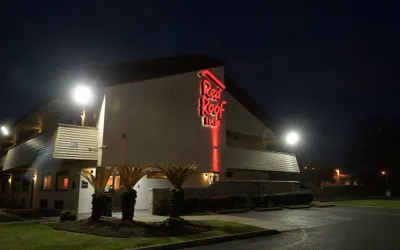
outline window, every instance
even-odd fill
[[[19,191],[20,189],[20,183],[21,185],[20,180],[22,178],[18,177],[13,177],[12,180],[12,190],[15,191]]]
[[[150,179],[166,179],[167,177],[161,172],[148,172],[147,174],[147,178]]]
[[[54,204],[54,208],[60,210],[64,209],[63,208],[63,200],[55,200]]]
[[[5,193],[6,187],[7,183],[6,185],[6,180],[3,179],[2,182],[2,192]]]
[[[68,185],[69,181],[68,177],[68,173],[59,173],[58,172],[56,181],[57,181],[56,185],[56,189],[59,190],[68,190]]]
[[[27,191],[29,190],[30,178],[26,175],[25,174],[22,178],[22,191]]]
[[[43,175],[42,179],[41,190],[46,191],[50,190],[51,188],[52,176],[48,174],[44,174],[46,175]]]
[[[41,209],[42,208],[47,208],[47,199],[41,199],[39,203],[41,204],[39,205]]]

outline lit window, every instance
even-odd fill
[[[51,189],[52,176],[50,175],[43,175],[42,182],[42,190],[46,191]]]
[[[148,172],[147,175],[147,179],[166,179],[167,177],[161,172]]]
[[[68,190],[68,182],[69,184],[68,174],[66,173],[60,173],[58,174],[57,175],[57,180],[56,178],[57,183],[56,184],[56,189],[59,190]]]

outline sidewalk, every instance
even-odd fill
[[[217,220],[233,222],[259,227],[265,229],[281,231],[285,231],[295,229],[296,227],[289,226],[276,223],[268,221],[256,219],[241,217],[229,215],[214,215],[204,215],[182,216],[186,220],[198,221],[202,221]],[[135,212],[134,220],[145,222],[160,222],[168,218],[167,216],[151,215],[150,216],[147,212],[141,211],[139,212]],[[121,218],[121,213],[113,213],[113,218]]]

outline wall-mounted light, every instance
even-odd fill
[[[204,173],[203,176],[205,179],[209,176],[208,175],[207,173]]]
[[[11,184],[12,180],[11,175],[8,180],[8,183]]]
[[[9,129],[5,126],[1,126],[0,129],[3,136],[8,136],[10,133]]]
[[[34,175],[33,173],[32,178],[34,181],[37,179],[37,175],[35,174]]]

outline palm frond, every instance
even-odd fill
[[[173,186],[177,188],[181,188],[183,184],[191,174],[197,171],[197,165],[195,164],[177,165],[179,164],[159,164],[161,165],[156,165],[167,178]]]
[[[123,165],[115,165],[114,167],[119,171],[120,175],[120,180],[123,185],[126,189],[131,189],[135,186],[138,181],[148,173],[149,167],[147,166],[141,166],[138,164],[127,164]]]
[[[103,193],[109,179],[113,172],[114,167],[97,167],[96,170],[96,174],[91,173],[91,171],[85,170],[81,171],[81,175],[89,182],[94,189],[96,194],[99,193]]]

